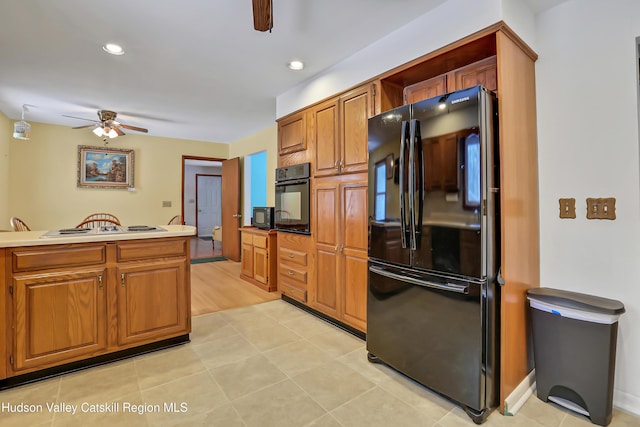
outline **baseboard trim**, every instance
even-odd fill
[[[614,389],[613,406],[624,411],[640,417],[640,397],[632,395],[628,393],[617,390]]]
[[[533,369],[504,401],[504,416],[514,416],[517,412],[534,392],[536,388],[535,377],[535,369]]]

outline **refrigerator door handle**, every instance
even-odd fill
[[[416,120],[412,119],[410,123],[409,149],[408,184],[409,209],[410,229],[410,243],[412,251],[417,249],[416,240],[415,207],[415,190],[416,192],[415,183],[416,183],[415,176],[416,171],[415,162],[415,128]]]
[[[407,228],[406,211],[404,171],[406,167],[405,160],[405,154],[408,147],[407,142],[409,131],[408,127],[409,123],[406,121],[402,121],[399,163],[399,191],[400,213],[401,239],[402,248],[405,249],[408,247],[407,236]]]
[[[368,271],[391,279],[409,283],[416,285],[449,292],[453,292],[463,294],[469,294],[469,289],[468,285],[463,285],[452,283],[441,283],[433,282],[391,272],[380,267],[370,266]]]
[[[413,167],[413,178],[411,178],[410,191],[411,215],[411,227],[412,249],[416,250],[420,249],[423,219],[424,199],[424,172],[423,168],[424,164],[420,124],[420,120],[412,119],[410,129],[411,149],[411,153],[414,157],[410,162]]]

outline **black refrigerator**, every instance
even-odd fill
[[[498,397],[499,287],[497,283],[499,255],[499,178],[497,158],[497,108],[495,96],[480,85],[397,108],[369,119],[368,130],[369,167],[369,262],[367,307],[367,346],[369,361],[384,363],[429,388],[460,404],[473,421],[480,425],[496,406]]]

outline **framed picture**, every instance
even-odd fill
[[[133,187],[134,169],[134,150],[130,149],[106,148],[91,146],[78,146],[78,175],[77,186],[88,188],[120,188],[127,189]]]

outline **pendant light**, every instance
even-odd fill
[[[15,139],[30,140],[30,135],[31,125],[24,120],[25,111],[28,111],[26,104],[22,106],[22,117],[21,121],[14,123],[14,129],[13,136]]]

